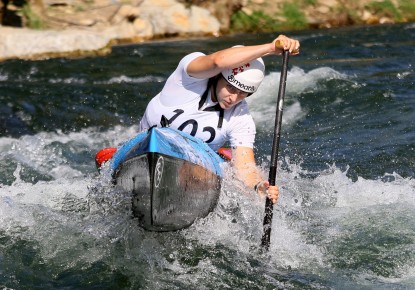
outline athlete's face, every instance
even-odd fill
[[[224,109],[228,109],[234,106],[240,102],[244,99],[250,94],[248,93],[240,90],[230,84],[222,77],[220,77],[217,84],[217,90],[216,95],[218,100],[217,101],[223,110]]]

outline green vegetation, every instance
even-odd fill
[[[242,11],[239,11],[232,15],[231,20],[231,31],[238,32],[259,32],[272,31],[277,29],[280,24],[270,16],[261,11],[255,11],[250,15],[248,15]]]
[[[301,29],[307,27],[307,22],[304,14],[295,3],[284,3],[282,16],[286,18],[287,20],[285,24],[286,25],[290,28],[295,29]]]
[[[44,29],[47,27],[46,26],[42,20],[33,10],[30,4],[26,4],[22,7],[21,12],[25,20],[26,20],[26,26],[33,29]]]
[[[238,11],[231,16],[231,31],[236,32],[268,32],[283,29],[301,29],[307,27],[307,22],[304,13],[300,9],[298,5],[291,3],[284,3],[280,14],[276,15],[269,15],[262,11],[258,10],[249,15],[242,11]]]
[[[393,19],[398,22],[402,21],[402,16],[400,12],[390,0],[385,0],[381,2],[376,1],[370,2],[367,6],[372,12],[378,15],[383,16],[391,17]]]
[[[415,3],[412,1],[414,0],[400,0],[399,3],[399,7],[403,17],[407,19],[404,20],[409,21],[415,21]]]
[[[248,13],[249,9],[236,11],[231,17],[230,28],[231,32],[267,32],[279,30],[284,30],[303,29],[312,27],[313,23],[309,24],[304,11],[313,11],[319,5],[317,0],[285,0],[271,7],[268,2],[262,6],[258,5],[254,5],[253,12]],[[362,15],[363,9],[368,10],[373,16],[372,23],[376,23],[383,17],[387,18],[385,21],[397,23],[415,21],[415,0],[409,0],[340,0],[337,5],[330,7],[331,11],[331,15],[327,13],[325,19],[329,25],[340,26],[358,24],[365,24],[366,19],[362,19]]]

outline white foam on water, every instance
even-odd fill
[[[10,185],[0,185],[0,231],[15,239],[21,238],[37,241],[43,259],[52,263],[60,263],[62,271],[81,264],[104,260],[129,275],[135,276],[138,265],[150,265],[144,273],[158,275],[167,281],[163,273],[155,273],[159,267],[166,268],[179,276],[176,280],[196,285],[200,279],[209,278],[209,273],[228,275],[227,271],[219,267],[213,257],[205,257],[199,261],[197,274],[187,275],[193,266],[180,263],[184,255],[192,255],[193,244],[199,247],[226,248],[239,253],[236,261],[230,263],[238,263],[251,257],[263,259],[259,253],[265,200],[236,180],[231,169],[226,168],[226,176],[218,206],[207,218],[199,220],[189,228],[177,233],[150,233],[142,231],[131,217],[130,200],[128,196],[112,189],[109,182],[90,175],[92,169],[82,170],[64,156],[61,150],[70,150],[74,155],[85,149],[95,153],[98,148],[121,143],[137,134],[137,126],[125,127],[120,126],[104,131],[92,128],[70,133],[50,132],[16,138],[0,138],[0,162],[11,157],[16,163],[13,169],[14,182]],[[277,182],[281,191],[280,200],[274,207],[270,251],[266,256],[270,269],[290,269],[324,276],[328,273],[345,273],[354,277],[354,282],[343,282],[352,287],[358,285],[360,275],[366,275],[381,284],[384,278],[363,267],[358,275],[354,269],[337,269],[333,261],[346,258],[338,251],[344,239],[362,233],[369,233],[358,242],[371,248],[370,235],[380,232],[414,241],[415,235],[404,228],[415,228],[410,212],[415,212],[415,180],[394,174],[386,176],[387,181],[358,178],[355,182],[343,171],[334,165],[321,172],[309,172],[287,160],[287,169],[278,171]],[[389,283],[408,285],[413,281],[413,258],[402,261],[403,265],[398,266],[402,258],[398,253],[415,247],[415,243],[404,242],[389,249],[380,249],[380,255],[390,258],[393,264]],[[33,183],[21,179],[22,164],[29,164],[37,170],[50,174],[54,180]],[[123,249],[120,258],[113,260],[116,246]],[[350,247],[360,251],[359,244],[351,239]],[[249,263],[241,263],[242,271],[249,272]],[[267,176],[267,164],[263,164],[263,176]],[[171,251],[172,256],[167,255],[165,251]],[[90,160],[93,168],[93,153]]]
[[[378,205],[399,204],[399,203],[415,205],[415,181],[410,179],[403,178],[393,172],[394,182],[383,182],[379,180],[368,180],[360,178],[355,182],[348,184],[345,182],[342,184],[337,184],[337,200],[336,207],[347,208],[352,208],[354,209],[370,207]]]
[[[106,131],[101,132],[96,128],[89,128],[76,132],[64,133],[60,131],[54,132],[41,132],[34,135],[27,135],[17,138],[4,137],[0,138],[0,163],[5,162],[6,159],[10,159],[17,163],[24,165],[44,175],[49,176],[55,179],[79,177],[90,172],[95,165],[94,160],[95,154],[101,149],[105,147],[116,147],[126,140],[135,136],[138,130],[137,126],[124,127],[122,126],[117,126]],[[91,163],[84,160],[85,166],[80,165],[76,156],[85,154],[89,155]]]
[[[11,186],[0,186],[0,231],[11,237],[37,241],[43,259],[52,263],[61,262],[62,271],[80,264],[112,259],[109,255],[114,255],[114,247],[121,244],[125,252],[112,265],[133,276],[138,263],[152,265],[154,271],[160,267],[167,268],[178,276],[177,281],[194,284],[201,279],[209,278],[208,274],[227,275],[227,271],[217,266],[218,262],[207,256],[197,263],[197,274],[187,275],[193,266],[180,263],[183,253],[192,253],[193,242],[200,247],[216,247],[221,245],[238,253],[238,261],[243,261],[249,257],[261,258],[258,251],[262,234],[262,222],[264,210],[264,200],[235,180],[229,168],[218,206],[207,218],[199,220],[189,228],[177,233],[150,233],[141,231],[130,216],[130,204],[128,196],[115,192],[101,180],[94,178],[79,177],[42,181],[32,184],[20,180],[17,167],[15,174],[16,180]],[[308,174],[298,165],[290,164],[289,171],[279,171],[277,181],[281,189],[281,197],[274,209],[270,248],[267,258],[271,270],[281,268],[318,273],[338,271],[330,263],[333,254],[325,248],[357,227],[372,227],[365,214],[381,215],[385,205],[401,208],[400,204],[414,208],[414,180],[395,176],[395,181],[367,180],[360,178],[353,182],[347,174],[334,166],[314,178],[302,176]],[[413,277],[413,265],[396,270],[401,276],[398,280],[401,285],[408,285]],[[377,225],[385,230],[394,231],[386,216],[384,221]],[[365,271],[371,279],[382,280],[369,271]],[[131,262],[129,266],[122,265],[126,258]],[[91,187],[99,189],[91,196]],[[88,247],[88,254],[84,251],[80,245]],[[147,269],[147,273],[163,276]],[[171,250],[170,259],[164,253]],[[242,270],[250,265],[241,264]],[[352,274],[358,282],[359,277]],[[394,281],[391,276],[389,283]]]
[[[384,232],[388,235],[402,235],[404,229],[408,224],[398,225],[397,221],[408,222],[407,213],[402,207],[409,207],[415,211],[415,181],[395,175],[395,181],[369,180],[361,178],[353,182],[345,172],[334,166],[321,173],[316,177],[305,177],[309,172],[303,171],[299,165],[290,164],[289,171],[279,171],[276,183],[280,186],[281,193],[279,202],[274,207],[274,217],[272,225],[270,250],[267,256],[274,267],[296,270],[307,269],[306,271],[318,275],[327,274],[338,271],[347,275],[356,275],[352,269],[340,270],[331,262],[336,260],[338,255],[346,255],[331,249],[341,246],[344,237],[367,230],[368,234],[367,239],[359,242],[371,247],[370,235],[374,232]],[[199,243],[211,246],[221,244],[249,256],[259,248],[262,231],[262,225],[265,200],[257,196],[251,191],[241,189],[241,185],[228,176],[217,209],[206,218],[197,222],[183,234],[188,238],[197,239]],[[391,267],[390,271],[394,276],[404,275],[399,280],[402,285],[406,285],[406,280],[410,280],[414,277],[409,271],[402,274],[401,269]],[[388,256],[398,265],[404,256],[384,248],[379,255]],[[360,243],[351,241],[350,248],[356,248],[357,259],[365,254],[364,249],[359,248]],[[360,273],[364,272],[381,285],[381,279],[374,273],[363,267]],[[397,216],[388,219],[388,212],[384,205],[392,205],[399,210],[394,211]],[[396,252],[401,249],[415,248],[415,242],[409,245],[395,245]],[[370,219],[385,215],[384,220],[378,220],[375,227]],[[359,285],[346,279],[342,282],[351,287]],[[406,232],[405,236],[415,240],[415,234]],[[410,221],[410,227],[415,228],[415,222]],[[414,256],[409,261],[415,261]]]
[[[130,209],[131,199],[113,190],[108,181],[101,178],[78,177],[74,178],[60,178],[49,181],[40,181],[34,184],[20,180],[17,168],[15,174],[16,180],[11,186],[0,185],[0,233],[8,238],[8,246],[21,240],[36,243],[36,250],[44,263],[54,266],[54,271],[60,273],[70,269],[78,269],[96,262],[111,259],[110,252],[120,239],[127,238],[125,232],[133,222],[130,215]]]
[[[113,77],[107,81],[97,81],[93,83],[98,84],[116,84],[125,83],[138,84],[143,83],[156,82],[160,83],[165,81],[165,78],[153,76],[137,77],[129,77],[124,75],[120,75],[122,76]]]
[[[8,80],[9,79],[8,74],[6,74],[0,73],[0,82],[3,82]]]
[[[415,29],[415,23],[410,23],[405,25],[404,24],[404,29]]]
[[[283,124],[290,126],[296,123],[307,115],[307,111],[302,110],[301,103],[297,100],[296,95],[306,92],[318,92],[318,84],[321,80],[340,79],[348,79],[348,76],[328,67],[322,67],[306,72],[302,69],[298,67],[293,67],[287,74],[286,89],[283,118]],[[265,76],[264,80],[256,93],[247,99],[251,113],[257,125],[258,126],[268,128],[274,125],[276,110],[276,105],[279,87],[280,73],[274,72]]]
[[[0,227],[0,231],[11,237],[15,240],[21,240],[34,241],[38,242],[43,252],[43,256],[45,259],[53,255],[47,251],[55,252],[61,245],[55,245],[51,248],[52,238],[56,238],[60,241],[65,240],[66,246],[72,238],[72,234],[79,228],[79,220],[76,213],[80,211],[85,211],[85,202],[88,182],[84,180],[61,179],[47,182],[42,181],[34,184],[24,182],[16,178],[16,181],[10,186],[2,186],[0,192]],[[64,233],[66,228],[68,233]],[[74,243],[73,247],[78,246]],[[62,237],[58,237],[61,233]]]
[[[261,127],[269,129],[273,127],[275,123],[276,107],[274,106],[265,106],[257,111],[251,111],[251,114],[257,126],[257,127]],[[283,126],[291,126],[303,119],[306,116],[307,112],[302,109],[300,102],[297,101],[292,104],[288,105],[284,105],[284,110],[282,122]]]
[[[68,77],[70,78],[50,78],[48,81],[53,84],[61,84],[59,83],[68,84],[84,84],[88,81],[86,79],[73,77]]]
[[[108,80],[100,81],[92,81],[93,84],[120,84],[124,83],[137,84],[152,82],[160,83],[165,81],[165,78],[156,76],[135,77],[131,77],[124,75],[113,77]],[[66,78],[50,78],[48,81],[53,84],[57,84],[61,83],[66,84],[85,84],[90,81],[84,78],[71,77]],[[0,82],[1,80],[1,74],[0,76]]]

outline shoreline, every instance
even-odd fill
[[[109,55],[114,47],[132,45],[136,45],[141,43],[174,42],[190,40],[205,39],[223,37],[231,37],[243,34],[254,34],[247,32],[228,33],[217,35],[199,35],[201,34],[158,37],[135,40],[127,40],[111,39],[104,34],[81,30],[61,31],[40,31],[23,28],[7,28],[0,26],[0,35],[4,35],[0,41],[0,63],[10,60],[19,60],[30,61],[43,60],[55,58],[70,58],[97,57]],[[317,32],[322,30],[363,28],[376,26],[405,25],[415,25],[415,22],[408,22],[404,23],[365,25],[353,25],[329,28],[290,30],[290,35],[296,32]],[[22,50],[16,49],[12,49],[13,53],[9,55],[4,48],[4,44],[10,43],[23,42],[28,43],[37,43],[33,47],[27,46]],[[284,34],[289,30],[276,32],[278,34]],[[66,43],[66,46],[59,46],[58,43]],[[273,33],[271,32],[260,32],[263,33]],[[88,40],[83,42],[84,38]],[[43,39],[39,42],[39,38]]]
[[[253,18],[261,2],[265,3],[263,9],[267,9],[270,4],[275,13],[284,5],[286,0],[278,0],[273,4],[258,0],[252,2],[251,6],[247,5],[234,12],[230,11],[224,16],[218,15],[220,7],[220,0],[209,2],[203,7],[193,5],[187,6],[177,0],[141,0],[135,4],[129,0],[121,4],[96,7],[98,1],[109,1],[107,0],[91,0],[87,7],[82,10],[77,11],[74,3],[58,7],[50,6],[48,12],[43,12],[43,21],[48,24],[48,29],[34,29],[23,27],[0,26],[0,62],[14,59],[27,60],[39,60],[64,57],[69,58],[104,56],[110,54],[113,47],[120,45],[130,45],[148,42],[189,40],[200,38],[223,37],[247,33],[271,33],[276,30],[278,34],[288,33],[293,34],[297,31],[317,31],[335,28],[364,27],[379,25],[409,24],[415,22],[402,20],[397,22],[385,12],[375,14],[368,10],[367,2],[372,0],[362,0],[360,4],[360,10],[355,11],[355,19],[351,19],[350,12],[332,12],[339,7],[338,0],[318,0],[315,5],[304,10],[303,28],[289,27],[290,18],[285,18],[276,26],[267,27],[268,31],[260,26],[261,22],[268,21],[264,26],[270,22],[264,13],[259,20]],[[252,18],[238,31],[231,31],[231,21],[238,13]],[[61,23],[57,24],[56,19],[61,19]],[[354,9],[350,3],[349,11]],[[274,19],[271,24],[279,21]],[[90,11],[99,11],[94,14]],[[258,31],[252,30],[255,26]]]
[[[53,31],[53,30],[40,31],[23,28],[8,28],[0,26],[0,35],[4,35],[0,41],[0,63],[9,60],[19,60],[32,61],[49,59],[54,58],[71,58],[94,57],[105,56],[111,53],[113,47],[128,45],[136,45],[141,43],[158,42],[172,42],[220,37],[230,37],[242,34],[254,34],[247,32],[228,33],[217,35],[202,35],[198,34],[173,36],[128,40],[111,39],[105,34],[82,30]],[[354,25],[331,28],[308,29],[296,30],[289,30],[290,34],[294,34],[296,31],[301,32],[307,31],[316,32],[321,30],[362,28],[376,26],[403,25],[415,25],[415,21],[406,23],[387,24],[367,25]],[[24,48],[19,50],[13,44],[17,42],[25,43]],[[8,53],[4,47],[11,43],[12,51]],[[283,34],[289,31],[280,31],[276,34]],[[36,43],[32,46],[25,45],[26,43]],[[271,32],[260,32],[263,33],[273,33]],[[63,42],[66,45],[60,46]]]

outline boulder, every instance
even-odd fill
[[[63,56],[101,55],[110,52],[110,45],[116,43],[135,42],[168,36],[201,35],[215,35],[219,33],[220,25],[217,19],[211,15],[209,11],[203,8],[195,6],[188,8],[174,0],[141,0],[133,4],[120,4],[108,5],[79,13],[78,18],[72,12],[59,20],[60,13],[48,18],[60,23],[60,27],[66,29],[35,30],[24,28],[0,27],[0,60],[16,58],[27,59],[40,59],[50,57]],[[71,0],[56,2],[58,0],[47,0],[46,3],[65,3],[65,6],[71,5]],[[72,24],[72,28],[66,28],[68,24]]]
[[[101,55],[110,52],[110,39],[105,35],[89,31],[69,30],[59,31],[53,30],[41,31],[28,29],[16,28],[0,27],[0,33],[2,36],[0,40],[0,60],[17,58],[24,59],[41,59],[53,56],[70,56],[93,55]]]
[[[146,0],[141,3],[140,7],[142,10],[140,17],[143,21],[147,21],[153,29],[153,36],[176,35],[203,34],[214,35],[218,33],[220,28],[220,24],[218,20],[211,15],[209,11],[203,8],[195,6],[188,8],[174,0]]]

